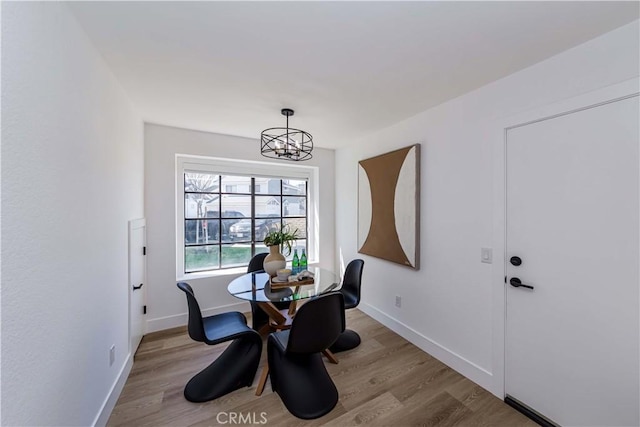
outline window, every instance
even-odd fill
[[[264,166],[258,169],[258,173],[248,173],[247,167],[237,173],[229,173],[238,169],[237,165],[215,165],[189,163],[186,159],[179,162],[178,195],[178,275],[184,277],[196,273],[212,272],[246,266],[255,254],[269,251],[262,243],[267,233],[286,226],[293,230],[297,229],[299,238],[292,245],[300,253],[303,248],[312,259],[309,231],[310,225],[309,205],[310,201],[309,183],[312,171],[301,174],[299,170],[288,170],[283,165],[273,168],[271,176],[264,174]],[[288,259],[292,258],[293,254],[289,254]]]

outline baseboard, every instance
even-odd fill
[[[493,381],[491,373],[441,345],[428,338],[417,331],[369,304],[361,302],[358,308],[365,313],[421,349],[485,389],[491,392]]]
[[[145,333],[148,333],[160,331],[186,325],[188,317],[187,313],[179,314],[147,320],[146,325]],[[232,311],[250,312],[250,306],[248,302],[237,302],[239,303],[230,304],[218,307],[202,310],[203,317]]]
[[[106,426],[107,422],[123,389],[133,366],[133,355],[129,353],[119,373],[117,378],[97,415],[92,424],[92,426],[96,426],[101,427]]]

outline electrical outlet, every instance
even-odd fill
[[[401,307],[401,296],[395,296],[395,306],[399,308]]]
[[[113,345],[110,347],[109,354],[109,366],[112,366],[115,361],[115,345]]]

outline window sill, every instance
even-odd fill
[[[177,277],[176,281],[184,281],[217,277],[235,276],[247,273],[246,272],[247,268],[247,266],[240,267],[229,269],[189,273],[184,274],[181,276]],[[318,266],[319,261],[312,261],[314,262],[309,262],[308,266]],[[290,260],[288,263],[290,267]]]
[[[179,281],[184,280],[203,279],[207,278],[216,277],[235,276],[246,273],[247,266],[240,267],[221,270],[187,273],[183,274],[175,279]]]

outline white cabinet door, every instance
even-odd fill
[[[634,96],[507,130],[507,173],[507,307],[505,353],[506,394],[562,426],[638,426],[640,410],[639,229],[639,118],[638,97]],[[534,289],[508,284],[514,277]],[[522,260],[520,266],[513,265],[509,259],[516,256]]]

